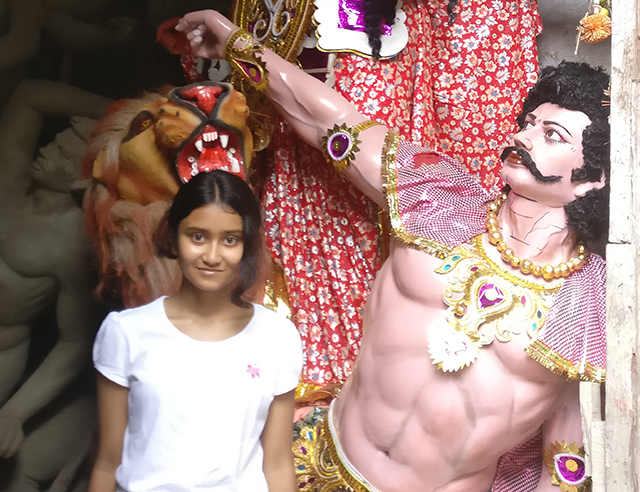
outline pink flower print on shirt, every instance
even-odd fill
[[[250,374],[253,377],[251,378],[260,377],[260,369],[257,367],[253,367],[252,365],[248,364],[247,366],[247,370],[246,372]]]

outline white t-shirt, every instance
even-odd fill
[[[196,341],[178,330],[166,317],[163,297],[147,305],[108,315],[100,328],[93,350],[94,365],[99,372],[112,381],[129,389],[128,404],[129,417],[124,439],[122,462],[115,474],[119,491],[134,492],[144,491],[183,492],[199,491],[234,492],[267,492],[267,484],[262,470],[263,452],[260,439],[273,397],[294,389],[299,381],[302,364],[300,336],[292,323],[260,305],[255,305],[253,318],[240,333],[226,340],[215,342]]]

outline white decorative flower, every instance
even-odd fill
[[[478,356],[480,351],[481,345],[478,341],[473,341],[468,335],[463,332],[455,331],[449,327],[446,327],[433,334],[429,343],[429,351],[433,364],[437,364],[439,369],[445,372],[454,372],[469,366],[473,363]]]

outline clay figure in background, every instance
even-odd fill
[[[42,0],[44,9],[44,21],[43,26],[44,32],[70,52],[87,52],[115,45],[124,45],[130,40],[138,23],[133,17],[117,15],[116,9],[118,2],[114,0]]]
[[[42,22],[42,8],[39,0],[0,0],[0,111],[23,77],[27,63],[31,60],[38,50],[40,43],[40,33]]]
[[[93,396],[64,393],[89,365],[92,341],[99,322],[91,295],[92,279],[91,249],[83,229],[83,215],[70,191],[79,174],[87,139],[94,122],[83,117],[99,118],[109,100],[54,82],[24,81],[8,102],[0,122],[0,330],[0,486],[12,491],[39,490],[40,483],[54,478],[78,444],[91,435],[94,421]],[[55,304],[56,322],[52,322],[49,330],[57,330],[57,342],[31,374],[25,372],[30,346],[38,343],[32,339],[31,325],[38,316]],[[43,121],[45,117],[72,118],[72,127],[57,135],[55,141],[36,151]]]
[[[401,492],[412,490],[448,492],[559,491],[559,481],[578,490],[587,490],[577,380],[603,382],[605,373],[605,303],[604,260],[588,252],[584,243],[607,233],[609,108],[601,103],[610,78],[605,72],[580,64],[565,63],[544,70],[524,104],[513,146],[503,152],[502,179],[511,189],[492,197],[450,157],[403,141],[389,128],[368,120],[342,97],[247,37],[233,35],[237,27],[213,10],[185,15],[177,29],[188,33],[195,56],[226,57],[253,83],[266,85],[265,92],[299,135],[316,148],[322,148],[335,167],[389,213],[394,234],[389,257],[374,282],[364,315],[364,337],[354,371],[322,424],[306,430],[294,445],[300,490]]]

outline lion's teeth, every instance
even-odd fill
[[[198,139],[195,143],[195,145],[196,149],[200,152],[202,152],[203,148],[203,143],[201,139]]]
[[[203,134],[203,140],[206,142],[212,142],[216,140],[218,136],[217,132],[213,131],[215,132],[210,132]]]
[[[235,153],[234,149],[230,149],[228,150],[227,151],[227,157],[231,165],[231,172],[238,173],[240,172],[240,167],[238,159],[234,157],[234,153]]]
[[[227,145],[228,145],[229,137],[228,135],[222,135],[221,133],[220,138],[220,140],[222,147],[226,149]]]

